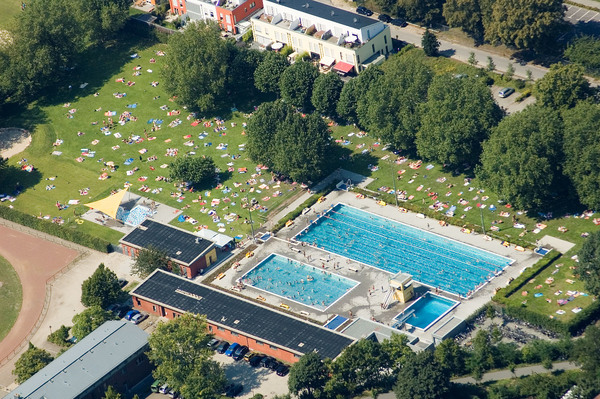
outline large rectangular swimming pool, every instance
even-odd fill
[[[297,235],[295,239],[393,274],[400,272],[411,274],[415,280],[426,285],[466,297],[487,282],[511,263],[511,259],[435,234],[340,203],[332,207]]]
[[[285,300],[295,302],[323,311],[334,303],[354,288],[358,282],[336,274],[294,260],[278,254],[271,254],[242,277],[241,281],[245,284],[280,297]]]

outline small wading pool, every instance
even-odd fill
[[[459,304],[459,302],[439,296],[432,293],[428,292],[408,307],[401,313],[394,318],[396,326],[405,323],[425,331]]]
[[[280,297],[286,301],[292,301],[318,310],[323,311],[349,292],[356,286],[358,282],[313,266],[305,264],[277,254],[271,254],[242,277],[240,281],[247,285]]]

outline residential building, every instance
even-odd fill
[[[212,241],[198,236],[182,229],[147,219],[119,241],[124,255],[137,258],[140,250],[152,247],[164,251],[170,260],[171,269],[178,274],[191,278],[202,272],[217,260],[217,248],[219,247],[222,252],[230,249],[232,238],[219,234],[219,240],[223,237],[229,238],[216,243]]]
[[[350,337],[255,303],[249,300],[204,285],[198,284],[164,271],[157,270],[131,292],[134,307],[147,313],[173,319],[187,312],[206,315],[209,332],[218,338],[248,346],[250,350],[260,352],[290,363],[296,362],[303,354],[315,351],[325,358],[336,358],[348,346],[355,341]]]
[[[10,393],[3,399],[101,399],[109,385],[117,391],[128,396],[133,387],[150,375],[152,367],[146,355],[148,348],[148,334],[138,327],[127,321],[107,321]]]
[[[236,24],[247,19],[252,15],[261,10],[263,4],[262,0],[170,0],[171,12],[180,15],[185,15],[192,21],[197,21],[212,20],[218,22],[223,30],[235,34],[239,33]]]
[[[392,49],[390,28],[380,21],[312,0],[263,0],[264,12],[251,18],[254,40],[265,47],[277,42],[288,45],[298,53],[307,52],[320,59],[323,65],[330,66],[335,62],[334,70],[343,73],[353,71],[358,72],[369,65],[382,62]]]

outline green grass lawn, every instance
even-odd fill
[[[7,29],[11,21],[15,15],[21,12],[21,0],[2,0],[0,3],[0,15],[3,15],[0,19],[0,29]]]
[[[21,308],[22,302],[22,289],[19,277],[9,262],[1,256],[0,258],[0,301],[3,305],[3,309],[0,313],[0,341],[6,336],[14,324]]]

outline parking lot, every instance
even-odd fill
[[[565,20],[573,24],[581,23],[598,22],[600,23],[600,13],[596,11],[568,4],[564,4],[567,10],[565,13]]]
[[[262,394],[266,398],[270,398],[276,395],[286,394],[288,391],[287,382],[289,376],[281,377],[274,372],[264,368],[253,368],[245,360],[235,361],[230,357],[216,353],[213,359],[223,364],[226,376],[229,382],[240,383],[244,387],[242,393],[237,397],[243,399],[248,399],[258,393]],[[169,396],[161,394],[155,393],[146,397],[149,399],[164,399]]]

